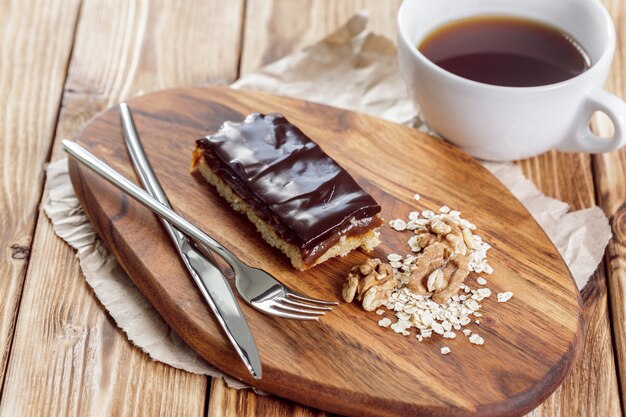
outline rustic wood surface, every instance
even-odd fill
[[[4,85],[29,87],[19,94],[3,116],[8,122],[22,124],[5,131],[1,146],[9,146],[9,152],[2,153],[6,185],[16,180],[15,185],[6,188],[0,199],[33,199],[30,209],[2,204],[3,232],[13,230],[21,239],[9,241],[4,253],[9,253],[11,244],[19,244],[31,252],[19,313],[17,307],[19,295],[0,307],[7,309],[0,318],[4,322],[18,316],[0,407],[0,416],[173,415],[201,416],[204,412],[208,387],[206,377],[186,373],[155,362],[128,342],[105,312],[82,277],[73,251],[54,235],[48,219],[36,209],[42,193],[42,170],[54,139],[53,160],[62,156],[57,144],[60,139],[73,136],[92,116],[116,102],[148,90],[211,82],[228,83],[236,78],[239,55],[240,31],[235,24],[230,32],[219,30],[219,19],[240,22],[244,3],[199,0],[181,5],[175,2],[84,1],[75,5],[71,19],[69,4],[42,7],[46,2],[27,4],[16,1],[6,11],[19,12],[21,8],[39,13],[39,21],[49,15],[50,22],[35,36],[23,31],[38,20],[27,14],[13,23],[14,16],[2,14],[13,33],[4,37],[3,45],[12,45],[12,39],[19,40],[15,54],[33,49],[32,54],[13,61],[17,78],[30,64],[33,80],[7,79]],[[49,55],[59,60],[66,55],[58,76],[50,69],[53,65],[36,61]],[[50,39],[60,42],[65,27],[69,30],[67,51],[51,48]],[[38,218],[32,250],[26,235]],[[52,118],[47,133],[34,130],[48,119]],[[38,40],[37,48],[26,43],[26,39]],[[26,270],[26,260],[12,261]],[[205,36],[217,40],[213,46],[207,43]],[[2,58],[2,64],[8,67],[12,60]],[[44,113],[46,100],[53,102]],[[58,87],[48,85],[58,78]],[[214,14],[216,7],[221,11],[220,17]],[[56,97],[47,98],[57,88]],[[6,211],[13,217],[3,218]],[[0,287],[4,285],[4,269]]]
[[[597,202],[609,216],[614,236],[607,249],[605,260],[605,272],[607,277],[613,337],[618,366],[618,373],[622,408],[626,402],[626,221],[626,148],[619,151],[593,157],[593,164],[596,177],[596,193],[598,197]],[[617,49],[611,73],[606,87],[611,92],[622,97],[626,97],[626,48],[622,47]],[[622,1],[618,0],[605,0],[606,5],[615,21],[618,40],[626,43],[626,10]],[[612,125],[604,119],[598,119],[596,125],[597,133],[603,136],[610,136],[613,131]]]
[[[156,366],[121,335],[84,283],[72,252],[54,235],[47,219],[36,209],[43,189],[43,161],[47,161],[54,138],[73,136],[93,114],[122,99],[159,88],[230,82],[238,76],[315,41],[361,9],[370,9],[374,31],[395,38],[395,13],[400,1],[362,0],[269,0],[181,2],[125,1],[0,1],[1,40],[0,85],[4,105],[0,111],[0,151],[3,192],[0,196],[1,241],[4,260],[0,265],[0,381],[11,361],[0,399],[0,415],[158,415],[177,414],[222,416],[320,416],[326,414],[282,399],[226,388],[221,380],[213,380],[210,393],[203,389],[206,379]],[[606,260],[583,295],[587,334],[579,360],[560,388],[533,412],[532,416],[621,416],[624,397],[626,366],[624,249],[625,151],[595,157],[552,153],[520,163],[525,172],[546,193],[579,208],[600,204],[611,218],[616,239],[609,247]],[[626,10],[621,0],[604,0],[618,29],[618,46],[608,88],[625,98]],[[52,159],[61,157],[55,146]]]
[[[252,111],[282,113],[312,138],[355,177],[383,207],[382,216],[387,219],[406,217],[411,210],[436,210],[444,203],[460,210],[477,225],[480,235],[493,246],[488,255],[495,272],[488,280],[493,294],[511,290],[516,296],[506,304],[498,303],[494,297],[482,301],[485,320],[469,327],[489,340],[479,350],[462,337],[455,341],[436,339],[421,343],[378,328],[379,315],[364,315],[359,305],[342,303],[316,324],[273,319],[245,305],[244,311],[257,343],[263,364],[263,379],[254,382],[233,351],[179,259],[165,231],[153,214],[77,162],[70,161],[71,180],[82,204],[98,232],[147,299],[182,338],[214,366],[265,391],[328,411],[355,416],[438,415],[509,415],[531,410],[556,389],[578,354],[582,337],[582,308],[578,290],[556,249],[525,209],[487,170],[452,146],[410,128],[352,112],[257,92],[222,88],[169,89],[128,101],[148,156],[173,206],[180,214],[207,231],[247,264],[264,269],[292,288],[316,298],[337,300],[348,269],[366,260],[366,255],[356,251],[303,272],[295,271],[283,254],[265,244],[253,225],[234,213],[215,191],[189,174],[190,154],[198,137],[217,130],[224,120],[241,120]],[[133,176],[122,137],[118,108],[114,107],[88,123],[76,140],[118,170]],[[380,258],[402,251],[410,234],[382,227],[381,244],[373,255]],[[445,343],[454,353],[444,357],[439,351]],[[477,379],[482,383],[481,390],[472,390]],[[422,196],[418,203],[412,197],[416,191]],[[476,194],[475,189],[494,191]],[[410,155],[401,151],[412,148]]]
[[[6,366],[9,355],[22,289],[28,266],[31,243],[38,216],[38,204],[40,200],[44,172],[43,165],[48,159],[66,76],[67,65],[71,51],[79,5],[79,0],[66,3],[63,11],[60,1],[41,2],[29,1],[0,2],[0,94],[2,105],[0,112],[0,129],[2,136],[0,143],[0,180],[3,190],[0,194],[0,241],[2,245],[2,261],[0,265],[0,352],[0,386],[4,378]]]

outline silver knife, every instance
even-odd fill
[[[191,275],[235,350],[255,379],[260,379],[262,375],[262,367],[257,348],[244,316],[240,309],[230,286],[219,270],[194,248],[191,238],[207,246],[216,243],[214,240],[170,208],[157,200],[78,144],[68,140],[62,140],[62,147],[68,154],[94,171],[121,190],[169,222],[166,227]]]

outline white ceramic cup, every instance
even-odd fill
[[[499,161],[527,158],[555,148],[563,151],[600,153],[617,149],[626,142],[626,102],[601,89],[607,77],[615,48],[615,31],[613,23],[605,8],[596,0],[405,0],[400,8],[398,18],[398,54],[400,69],[406,81],[411,98],[420,109],[420,114],[429,125],[445,138],[478,158]],[[435,29],[445,23],[464,18],[481,15],[499,15],[521,17],[542,21],[569,33],[585,49],[591,61],[591,67],[580,75],[558,83],[534,87],[505,87],[476,82],[448,72],[427,59],[417,48],[423,39]],[[597,111],[604,112],[614,124],[614,135],[610,138],[599,138],[589,130],[590,117]]]

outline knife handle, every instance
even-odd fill
[[[129,155],[136,172],[142,184],[149,194],[168,208],[172,208],[171,204],[152,167],[142,145],[129,107],[126,102],[119,103],[120,118],[122,125],[123,134]],[[161,219],[166,230],[173,241],[180,251],[182,246],[182,240],[188,238],[171,226],[167,220]],[[211,251],[203,249],[202,254],[206,257],[217,267],[217,263]]]
[[[227,249],[190,222],[178,214],[168,207],[158,201],[125,177],[77,143],[69,140],[62,140],[62,149],[72,157],[85,165],[122,191],[127,194],[152,211],[169,222],[188,237],[210,248],[216,252],[230,263],[234,263],[237,258]]]

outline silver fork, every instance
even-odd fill
[[[219,243],[213,239],[205,240],[196,239],[197,245],[207,259],[216,264],[211,251],[218,253],[230,266],[235,273],[235,282],[238,292],[246,302],[256,309],[266,314],[285,318],[303,320],[316,320],[326,312],[331,310],[330,306],[338,304],[337,302],[324,301],[304,296],[281,283],[265,271],[250,267],[242,262],[238,258]],[[143,149],[129,108],[127,103],[121,103],[119,108],[124,133],[124,137],[135,168],[149,194],[161,203],[169,208],[167,197],[158,180]]]

